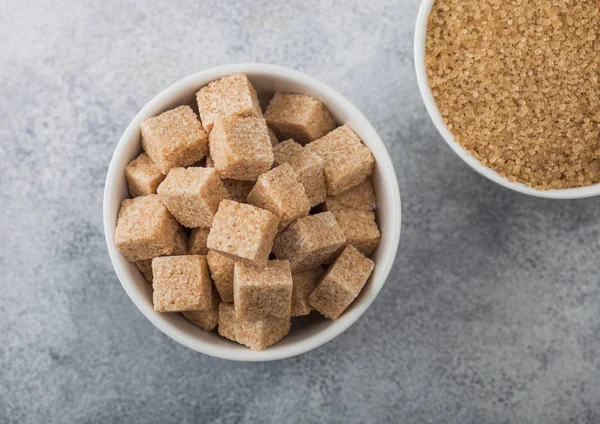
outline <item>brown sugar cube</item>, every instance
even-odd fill
[[[247,197],[247,202],[253,205],[270,211],[279,217],[280,221],[279,226],[279,230],[283,229],[298,218],[309,215],[310,209],[310,203],[303,186],[298,179],[298,177],[292,167],[288,164],[283,164],[261,175],[258,179],[252,190]]]
[[[234,302],[236,318],[253,321],[262,319],[272,316],[282,318],[289,317],[291,313],[292,291],[292,276],[289,261],[274,260],[268,262],[266,266],[260,268],[241,262],[236,262],[234,270]]]
[[[173,168],[158,188],[158,196],[178,222],[189,228],[202,227],[210,227],[220,201],[230,197],[221,180],[213,168],[189,167],[191,168]]]
[[[188,248],[189,254],[194,255],[207,255],[209,251],[207,247],[207,240],[210,228],[194,228],[191,233],[189,239],[188,244]]]
[[[210,309],[212,305],[212,283],[205,255],[187,255],[185,256],[173,256],[153,258],[152,265],[154,278],[153,285],[154,290],[153,295],[154,310],[158,312],[176,312],[206,310]]]
[[[159,256],[171,254],[174,248],[174,234],[180,226],[167,209],[160,201],[157,195],[152,195],[137,197],[133,199],[125,199],[121,204],[114,236],[115,245],[128,262],[133,262],[153,258]]]
[[[292,273],[293,286],[292,297],[292,317],[308,315],[313,310],[308,301],[308,297],[315,287],[323,273],[323,269],[319,266],[318,268],[306,271],[296,272]]]
[[[247,321],[236,318],[233,304],[228,304],[222,303],[219,308],[219,318],[218,331],[221,336],[246,346],[253,350],[263,350],[279,341],[289,333],[291,325],[290,317],[283,318],[271,317],[256,321]]]
[[[172,252],[169,256],[173,256],[186,255],[188,252],[188,238],[183,228],[180,227],[174,234],[174,248]],[[142,273],[148,282],[153,283],[152,263],[152,259],[145,260],[137,261],[136,265]]]
[[[378,226],[375,220],[375,213],[370,211],[356,210],[341,210],[332,212],[345,235],[347,244],[353,246],[363,254],[368,257],[371,255],[379,243],[381,236]],[[342,249],[339,249],[340,254]]]
[[[207,242],[208,248],[235,259],[259,266],[266,265],[277,231],[279,220],[272,212],[250,205],[227,200],[223,200],[220,204],[212,225]]]
[[[279,141],[275,133],[269,127],[268,129],[269,135],[271,143],[273,147],[279,143]]]
[[[231,303],[234,299],[233,291],[234,281],[234,272],[235,260],[209,249],[207,256],[207,260],[212,279],[221,299],[225,303]]]
[[[342,230],[331,212],[325,212],[298,219],[276,237],[273,250],[277,259],[290,259],[292,271],[299,271],[311,269],[320,265],[325,261],[333,257],[336,251],[345,244],[346,240]]]
[[[376,197],[371,179],[369,178],[363,182],[336,196],[327,196],[324,205],[325,210],[334,211],[352,209],[368,211],[373,211],[376,207]]]
[[[209,155],[207,155],[205,162],[205,167],[210,168],[214,168],[214,161],[213,161],[211,156]]]
[[[256,92],[246,75],[237,73],[212,82],[198,91],[196,95],[199,111],[202,123],[207,132],[211,132],[215,122],[219,117],[239,116],[262,117],[262,114]]]
[[[231,199],[240,203],[246,203],[246,200],[256,181],[243,181],[227,179],[223,179],[223,183],[225,187],[228,191]]]
[[[366,283],[374,268],[374,262],[362,255],[354,246],[347,246],[338,259],[329,267],[321,281],[310,295],[309,300],[310,305],[322,314],[327,317],[334,320],[340,316],[358,295]]]
[[[209,332],[215,329],[218,324],[218,320],[219,306],[221,303],[219,296],[213,288],[212,301],[212,305],[210,309],[203,311],[193,311],[183,312],[182,315],[188,320],[197,326],[205,331]]]
[[[328,195],[337,195],[363,182],[367,177],[371,175],[374,167],[374,159],[372,154],[368,147],[364,145],[360,139],[352,129],[345,125],[334,130],[325,136],[307,145],[306,148],[321,157],[324,161],[324,173],[326,181]]]
[[[208,138],[197,116],[189,106],[181,106],[154,117],[147,119],[141,123],[142,147],[161,172],[166,175],[173,167],[185,167],[190,166],[202,159],[208,152]]]
[[[127,180],[130,194],[133,197],[143,196],[151,194],[156,194],[157,186],[164,180],[165,176],[152,161],[146,153],[142,153],[125,167],[125,176]]]
[[[285,163],[289,163],[294,169],[300,181],[303,185],[312,207],[322,203],[326,198],[326,186],[323,168],[323,160],[317,155],[304,148],[303,146],[291,139],[283,142],[273,148],[275,160],[274,163],[276,166]]]
[[[286,140],[291,138],[302,144],[305,144],[322,137],[337,126],[336,122],[322,102],[310,96],[302,94],[280,93],[276,93],[270,103],[265,113],[265,118],[268,124],[273,130],[279,139]]]
[[[214,167],[222,178],[250,181],[256,180],[258,176],[270,169],[274,161],[273,151],[266,124],[263,118],[245,117],[235,117],[220,118],[216,121],[209,137],[210,149],[210,155],[214,163]]]

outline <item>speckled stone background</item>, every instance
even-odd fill
[[[510,423],[599,423],[600,415],[600,199],[564,202],[533,199],[502,189],[471,171],[447,148],[429,120],[417,90],[412,61],[412,36],[419,0],[359,1],[167,1],[0,1],[0,423],[134,422],[153,423],[177,422]],[[104,178],[112,152],[122,132],[139,109],[160,90],[184,76],[215,65],[246,61],[272,63],[304,71],[331,85],[352,100],[377,127],[394,160],[402,191],[404,218],[400,249],[394,270],[376,302],[354,326],[329,344],[298,358],[263,364],[234,363],[203,356],[180,346],[153,327],[126,296],[111,267],[104,241],[101,213]]]

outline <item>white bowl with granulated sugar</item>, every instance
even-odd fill
[[[426,63],[426,47],[427,31],[429,16],[436,0],[422,0],[416,24],[414,44],[414,56],[417,79],[421,94],[428,112],[436,127],[446,142],[457,155],[470,166],[485,177],[509,189],[528,195],[552,199],[572,199],[590,197],[600,194],[600,183],[582,187],[542,190],[517,182],[511,181],[506,177],[483,164],[458,142],[446,125],[434,98],[432,90],[429,84]],[[507,25],[517,25],[517,17],[507,16]],[[466,3],[461,3],[452,13],[458,13],[465,7]],[[535,49],[533,55],[540,54],[543,49]]]
[[[277,66],[258,64],[237,64],[212,68],[192,75],[177,82],[160,93],[139,112],[128,126],[116,147],[106,177],[103,206],[104,227],[107,246],[114,269],[123,287],[138,309],[160,330],[176,341],[198,352],[225,359],[244,361],[267,361],[292,357],[312,350],[328,342],[346,330],[368,309],[383,286],[393,265],[399,241],[401,222],[401,208],[399,188],[393,164],[385,147],[378,134],[363,114],[341,95],[327,85],[302,73]],[[134,264],[127,262],[114,245],[114,236],[119,208],[122,200],[128,197],[128,190],[123,168],[141,152],[140,137],[140,122],[180,105],[193,104],[198,89],[217,79],[236,73],[242,73],[247,75],[259,94],[281,91],[307,94],[316,97],[324,103],[338,123],[344,123],[353,129],[370,149],[375,159],[375,166],[372,177],[377,197],[377,218],[381,232],[381,241],[371,258],[376,264],[372,275],[359,296],[347,310],[335,321],[328,320],[313,314],[293,324],[289,335],[276,344],[263,351],[252,351],[241,345],[225,339],[214,332],[206,332],[195,326],[178,313],[160,313],[153,310],[152,289]]]

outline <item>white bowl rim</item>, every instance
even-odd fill
[[[429,86],[425,65],[425,47],[428,18],[435,0],[422,0],[418,14],[415,30],[414,45],[414,62],[419,89],[427,110],[438,131],[452,150],[472,168],[490,180],[512,190],[531,196],[550,199],[561,199],[565,200],[592,197],[600,194],[600,184],[583,187],[547,190],[538,190],[520,183],[510,181],[493,170],[483,165],[456,141],[446,126],[434,100],[432,92]]]
[[[177,81],[160,92],[141,109],[132,120],[121,137],[113,153],[106,176],[103,200],[103,224],[107,246],[112,265],[121,284],[131,300],[149,321],[167,336],[187,347],[198,352],[218,358],[237,361],[258,362],[285,359],[305,353],[327,343],[342,333],[358,320],[374,301],[387,279],[394,263],[399,244],[402,217],[399,185],[393,164],[385,145],[368,119],[351,103],[343,96],[326,84],[299,71],[274,65],[255,63],[238,63],[214,67],[195,73]],[[236,351],[217,345],[197,343],[197,339],[187,336],[160,319],[128,279],[118,260],[120,255],[113,243],[113,229],[110,225],[109,220],[111,201],[109,188],[114,180],[123,176],[117,176],[116,159],[122,155],[132,134],[138,129],[140,116],[144,116],[146,111],[154,108],[163,103],[169,98],[191,86],[198,86],[197,80],[212,81],[224,76],[237,73],[258,73],[288,78],[309,86],[331,99],[361,123],[370,134],[369,139],[382,147],[383,161],[378,160],[377,165],[383,174],[393,176],[386,184],[392,184],[392,195],[390,212],[399,219],[391,220],[390,232],[392,242],[390,248],[377,263],[377,267],[382,270],[380,279],[371,281],[372,289],[369,296],[364,296],[359,303],[328,327],[303,341],[278,350],[253,351],[249,349]]]

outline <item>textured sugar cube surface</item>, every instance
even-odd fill
[[[156,194],[157,186],[164,180],[165,176],[152,161],[146,153],[142,153],[125,167],[125,176],[127,180],[131,197],[143,196],[151,194]]]
[[[124,200],[119,211],[114,237],[115,246],[130,263],[173,253],[174,246],[174,235],[180,226],[159,199],[157,195],[149,195]]]
[[[214,167],[222,178],[250,181],[255,181],[259,175],[267,171],[271,168],[274,159],[273,150],[266,123],[263,118],[245,117],[234,117],[218,118],[210,134],[210,155],[214,163]]]
[[[363,182],[336,196],[327,196],[324,205],[325,210],[333,211],[351,209],[370,211],[376,210],[376,198],[372,180],[369,178]]]
[[[366,283],[374,268],[374,262],[362,255],[354,246],[347,246],[342,253],[328,269],[320,282],[310,295],[309,300],[310,305],[322,314],[327,317],[334,320],[339,317],[359,294]]]
[[[272,212],[250,205],[227,200],[223,200],[220,204],[212,225],[207,242],[208,248],[216,251],[237,260],[244,261],[259,266],[264,266],[267,262],[277,231],[279,220]]]
[[[294,169],[300,181],[303,185],[310,202],[311,208],[323,202],[326,198],[326,184],[323,169],[323,160],[317,155],[304,148],[303,146],[290,139],[278,144],[273,148],[274,154],[274,165],[277,166],[286,163],[290,164]]]
[[[185,167],[190,166],[202,159],[208,152],[208,137],[195,113],[189,106],[181,106],[141,122],[142,147],[161,172],[166,175],[173,167]]]
[[[184,317],[195,325],[204,330],[209,332],[215,329],[218,324],[218,320],[219,306],[221,303],[219,296],[213,288],[212,300],[212,304],[210,309],[203,311],[195,311],[181,312]]]
[[[352,245],[364,255],[368,257],[371,255],[379,243],[381,237],[379,229],[375,219],[375,212],[359,210],[341,210],[332,212],[345,235],[347,244]]]
[[[243,181],[227,179],[223,179],[223,183],[225,187],[229,193],[230,199],[242,203],[246,203],[248,195],[254,186],[255,182],[253,181]]]
[[[180,227],[174,234],[174,246],[173,250],[169,256],[173,256],[186,255],[188,252],[188,238],[186,233],[184,229]],[[142,273],[148,282],[153,283],[152,263],[152,259],[145,260],[137,261],[136,265]]]
[[[259,176],[257,181],[247,198],[248,203],[270,211],[279,217],[279,229],[281,230],[294,221],[309,214],[311,206],[303,186],[300,182],[297,175],[293,169],[289,164],[285,163]]]
[[[158,312],[176,312],[206,310],[210,309],[213,303],[212,294],[212,283],[205,255],[186,255],[184,256],[173,256],[153,258],[152,265],[154,278],[153,285],[154,290],[153,295],[154,310]]]
[[[265,118],[268,124],[276,134],[278,138],[284,140],[292,138],[302,144],[305,144],[321,137],[334,129],[337,125],[334,119],[321,101],[310,96],[302,94],[282,93],[276,93],[270,103],[265,113]]]
[[[234,272],[235,260],[231,258],[218,253],[210,249],[207,255],[207,260],[212,279],[221,299],[225,303],[230,303],[234,301],[233,289],[234,285]]]
[[[279,341],[289,333],[290,329],[290,317],[283,318],[269,317],[265,319],[254,321],[243,320],[236,318],[233,304],[228,304],[222,303],[219,308],[219,318],[218,331],[221,336],[246,346],[254,350],[263,350]]]
[[[311,270],[296,272],[292,273],[293,286],[292,297],[292,317],[307,315],[313,310],[309,303],[308,298],[310,294],[314,289],[323,273],[323,269],[320,267]]]
[[[194,228],[191,233],[189,239],[188,246],[188,250],[189,254],[194,255],[207,255],[209,251],[207,247],[207,240],[210,228]]]
[[[256,92],[246,75],[237,73],[212,82],[198,91],[196,95],[199,111],[202,123],[207,132],[211,132],[215,121],[220,117],[239,116],[262,117],[262,114]]]
[[[320,265],[334,256],[337,250],[345,244],[346,240],[342,230],[331,212],[325,212],[298,219],[285,230],[277,236],[274,244],[273,251],[278,259],[290,259],[292,271],[298,271],[311,269]]]
[[[226,199],[230,196],[213,168],[189,167],[191,168],[173,168],[158,188],[158,195],[171,213],[181,224],[189,228],[200,227],[210,227],[215,213],[221,200]]]
[[[188,237],[184,229],[180,227],[174,234],[174,246],[173,250],[169,256],[173,256],[186,255],[188,252]],[[152,263],[152,259],[147,259],[145,260],[137,261],[135,264],[142,273],[148,282],[153,283]]]
[[[289,261],[272,260],[268,262],[264,267],[260,268],[241,262],[236,262],[234,270],[234,302],[236,318],[253,321],[263,319],[272,316],[282,318],[289,317],[291,313],[292,291],[293,284]]]
[[[321,157],[324,162],[324,172],[328,195],[337,195],[359,184],[372,174],[374,166],[374,158],[368,147],[364,145],[356,133],[346,125],[338,128],[321,138],[306,145],[307,149]]]

